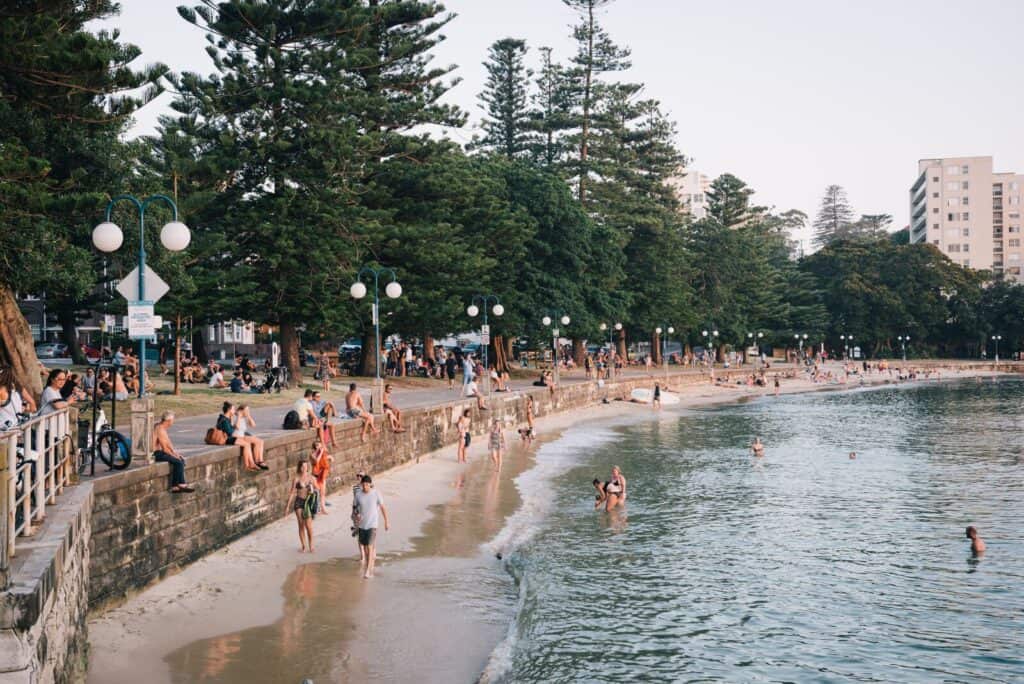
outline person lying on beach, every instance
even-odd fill
[[[755,457],[764,457],[764,446],[760,439],[757,435],[750,447],[752,452]]]
[[[986,551],[986,546],[984,542],[979,536],[975,527],[969,525],[966,529],[966,537],[971,539],[971,550],[973,555],[977,556],[982,554]]]

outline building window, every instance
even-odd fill
[[[934,198],[939,198],[939,194],[940,193],[936,192],[932,194],[933,199]]]
[[[1019,233],[1020,231],[1020,226],[1014,225],[1012,225],[1008,227],[1008,232],[1011,233]]]
[[[1020,197],[1015,195],[1014,196],[1010,196],[1008,200],[1008,204],[1013,205],[1020,205]]]
[[[966,258],[963,262],[963,266],[966,267],[970,267],[970,261],[967,259]]]
[[[964,164],[961,168],[961,173],[966,176],[969,172],[969,166]]]
[[[213,343],[216,342],[216,326],[209,326],[209,342]]]
[[[1009,260],[1012,261],[1019,261],[1020,259],[1020,254],[1018,253],[1011,253],[1009,256]]]
[[[932,177],[932,182],[937,183],[941,180],[940,179],[939,177]]]
[[[962,245],[962,252],[969,252],[969,243],[966,243]]]
[[[934,230],[938,230],[940,228],[940,224],[936,223],[935,222],[932,226],[933,231]]]
[[[956,191],[960,189],[960,183],[957,181],[948,181],[946,184],[946,190],[951,191]]]
[[[1020,275],[1020,267],[1010,267],[1007,271],[1012,275]]]
[[[1018,219],[1021,217],[1020,216],[1019,212],[1009,212],[1007,215],[1009,219]],[[1000,216],[1001,218],[1001,213]]]
[[[951,212],[947,213],[947,221],[953,221],[957,220],[956,216],[958,216],[954,213]]]
[[[945,168],[945,173],[948,175],[959,175],[960,167],[951,165]]]
[[[933,240],[933,244],[937,246],[941,243],[940,242],[938,239],[934,239],[936,240]]]
[[[971,236],[970,235],[970,231],[969,227],[966,227],[962,229],[962,236],[967,237]]]
[[[964,190],[968,190],[969,188],[969,182],[965,180],[961,182],[961,189]]]
[[[969,220],[969,212],[963,212],[961,215],[961,219],[967,221],[965,220]]]
[[[961,203],[963,206],[967,206],[969,203],[969,197],[966,196],[962,198]]]
[[[959,198],[946,198],[946,207],[954,207],[959,206],[960,202]]]
[[[1008,246],[1012,248],[1013,247],[1019,247],[1020,245],[1020,241],[1019,237],[1014,239],[1009,239],[1008,242]]]
[[[953,253],[954,252],[959,253],[960,251],[960,245],[958,244],[950,244],[948,245],[947,246],[947,252]]]
[[[954,239],[959,237],[960,233],[959,229],[955,228],[947,229],[946,234],[947,239]]]
[[[1020,188],[1020,184],[1017,182],[1011,182],[1010,184],[1009,182],[1009,187],[1010,191],[1018,191]]]

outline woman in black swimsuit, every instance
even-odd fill
[[[605,498],[605,510],[609,511],[617,505],[624,503],[626,496],[626,479],[622,474],[618,466],[613,466],[610,480],[606,483],[604,488]]]
[[[307,539],[309,552],[313,554],[313,519],[311,515],[307,517],[305,508],[307,498],[314,492],[315,482],[310,472],[310,465],[308,460],[302,459],[296,467],[296,477],[293,481],[288,501],[286,505],[286,515],[289,509],[294,511],[298,525],[301,548],[300,552],[307,551]]]

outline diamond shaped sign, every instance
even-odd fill
[[[145,269],[145,299],[155,303],[169,291],[169,285],[164,281],[147,265]],[[138,281],[139,272],[137,266],[116,287],[117,291],[129,301],[139,300]]]

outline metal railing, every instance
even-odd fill
[[[7,559],[15,555],[15,541],[18,536],[31,536],[37,527],[45,518],[45,506],[55,504],[56,498],[70,482],[73,470],[70,408],[65,408],[46,415],[32,418],[11,430],[0,434],[0,446],[5,452],[6,462],[1,474],[6,481],[0,483],[5,493],[6,509],[6,543],[5,548]]]

